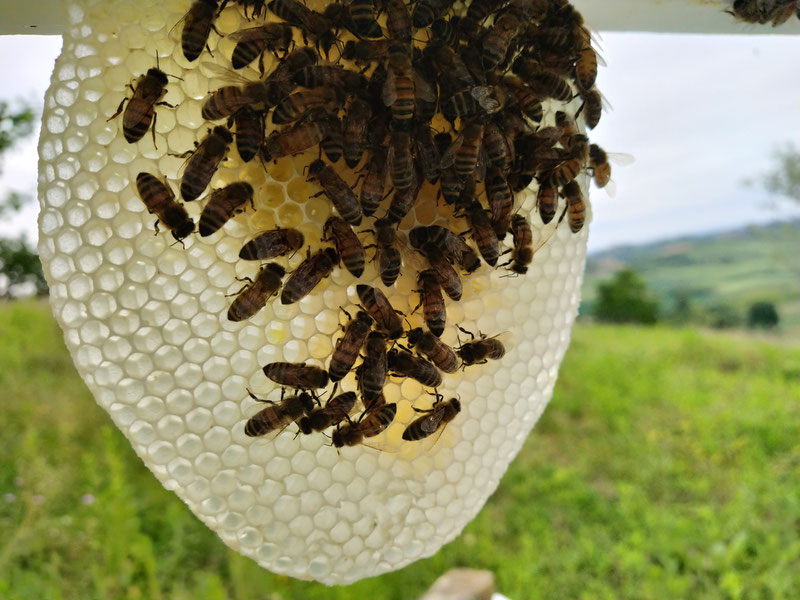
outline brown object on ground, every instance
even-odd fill
[[[452,569],[440,577],[419,600],[490,600],[496,590],[494,574],[490,571],[469,569]]]

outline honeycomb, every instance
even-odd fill
[[[403,444],[402,430],[417,416],[412,407],[429,408],[434,399],[416,380],[388,380],[385,401],[398,403],[396,422],[367,445],[335,449],[326,435],[296,435],[296,426],[258,439],[245,436],[244,423],[261,408],[246,391],[277,400],[280,388],[265,377],[260,367],[274,361],[306,362],[325,368],[345,318],[339,308],[357,310],[356,283],[369,283],[383,290],[396,308],[409,315],[417,304],[415,258],[406,254],[400,278],[392,288],[383,288],[372,261],[358,280],[339,267],[302,301],[287,305],[272,301],[251,319],[235,323],[226,318],[231,296],[260,268],[257,261],[240,261],[238,251],[257,231],[277,226],[298,228],[315,250],[332,207],[303,172],[317,151],[263,166],[257,160],[243,165],[233,150],[216,173],[209,189],[245,179],[255,188],[255,205],[208,238],[192,234],[180,245],[166,231],[154,236],[154,220],[135,191],[139,171],[165,175],[174,191],[179,187],[182,154],[204,136],[209,126],[201,117],[201,103],[209,92],[227,84],[212,64],[228,65],[234,42],[211,33],[208,52],[192,64],[182,56],[177,23],[189,7],[189,0],[70,0],[63,44],[46,97],[39,151],[39,250],[50,290],[52,308],[77,369],[95,397],[165,488],[174,491],[227,545],[275,573],[332,584],[345,584],[396,569],[430,555],[455,538],[484,505],[549,401],[577,311],[586,250],[587,227],[578,233],[530,218],[541,244],[526,276],[508,277],[508,270],[483,267],[465,279],[462,300],[448,303],[444,341],[454,347],[466,337],[453,326],[501,337],[508,353],[501,359],[445,375],[439,393],[461,399],[462,411],[437,439]],[[158,107],[154,142],[149,133],[132,145],[124,140],[120,119],[108,121],[134,78],[153,66],[157,55],[160,68],[171,75],[164,100],[178,108]],[[401,226],[439,223],[448,215],[431,202],[409,214]],[[217,18],[216,27],[223,36],[248,25],[237,8],[230,7]],[[531,214],[536,204],[534,190],[516,195],[520,213]],[[304,250],[282,261],[289,273],[305,259]],[[183,204],[196,222],[203,202]],[[355,390],[352,374],[341,382],[340,390]],[[414,327],[421,324],[419,311],[407,317]],[[589,179],[578,177],[585,193]]]

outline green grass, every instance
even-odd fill
[[[227,549],[175,496],[161,488],[90,396],[75,373],[47,306],[31,303],[0,305],[0,386],[4,390],[0,426],[0,599],[146,599],[412,599],[448,568],[460,565],[494,570],[500,590],[514,600],[551,599],[798,598],[800,576],[800,347],[686,330],[585,326],[576,327],[553,402],[486,507],[459,538],[432,558],[395,573],[338,589],[272,575]]]

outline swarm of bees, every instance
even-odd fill
[[[771,23],[773,28],[784,23],[794,15],[800,18],[800,2],[796,0],[734,0],[731,10],[726,11],[740,21],[749,23],[764,24]]]
[[[461,411],[460,398],[445,399],[438,391],[445,374],[504,357],[506,350],[500,338],[457,328],[467,337],[453,348],[440,339],[448,324],[445,298],[457,302],[465,296],[462,279],[482,268],[502,269],[509,277],[523,276],[547,237],[536,243],[528,216],[520,213],[516,195],[535,186],[539,220],[553,231],[564,221],[574,234],[584,227],[585,200],[577,178],[586,171],[601,188],[610,181],[609,157],[578,128],[578,116],[592,129],[602,117],[602,97],[595,85],[599,60],[581,16],[567,0],[475,0],[456,11],[451,0],[342,0],[317,11],[296,0],[194,0],[179,25],[183,57],[200,62],[222,10],[240,10],[252,25],[227,36],[236,44],[229,58],[231,83],[214,90],[203,100],[202,117],[210,122],[207,134],[188,151],[178,191],[184,203],[206,198],[197,227],[200,237],[212,236],[239,213],[254,208],[258,199],[251,182],[239,181],[207,192],[217,170],[234,146],[241,162],[260,161],[265,166],[286,156],[316,155],[304,174],[330,202],[334,213],[324,224],[317,248],[296,229],[279,227],[259,232],[241,247],[239,259],[262,262],[257,274],[234,296],[226,317],[237,322],[251,318],[271,301],[292,305],[308,295],[337,268],[344,268],[358,281],[368,261],[376,261],[382,285],[389,288],[404,274],[416,280],[423,326],[413,327],[374,282],[356,282],[359,303],[344,325],[326,369],[304,363],[276,362],[263,366],[264,376],[283,387],[280,401],[253,399],[268,404],[245,423],[247,436],[262,436],[297,423],[299,436],[329,430],[333,447],[354,446],[385,431],[394,421],[398,406],[385,400],[383,391],[388,378],[410,378],[428,390],[413,408],[419,415],[404,427],[402,439],[412,443],[440,433]],[[153,128],[170,80],[155,66],[140,77],[123,112],[124,98],[113,118],[121,113],[125,140],[137,143]],[[148,211],[181,243],[196,227],[166,179],[144,171],[137,176],[137,190]],[[427,203],[449,218],[433,225],[416,226],[412,212]],[[300,252],[307,258],[291,272],[274,260]],[[355,374],[357,390],[336,392],[350,372]],[[321,398],[328,384],[334,387],[323,406]]]

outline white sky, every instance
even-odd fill
[[[589,136],[608,151],[634,155],[635,164],[613,169],[618,194],[612,199],[605,192],[592,190],[594,213],[589,245],[592,252],[624,243],[636,243],[799,216],[800,209],[786,205],[779,210],[763,190],[744,187],[742,180],[771,168],[770,154],[776,145],[791,141],[800,148],[800,79],[790,66],[800,54],[800,36],[631,34],[602,33],[602,54],[609,66],[601,70],[598,85],[613,107]],[[41,99],[48,85],[54,59],[61,49],[59,36],[0,36],[0,81],[14,83],[0,88],[1,99]],[[36,137],[4,156],[0,178],[0,198],[11,190],[35,194],[37,162]],[[0,234],[25,231],[30,239],[36,239],[36,205],[0,225]]]

